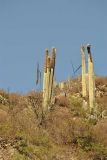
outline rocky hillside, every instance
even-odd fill
[[[61,89],[57,86],[54,90],[54,95],[52,103],[50,105],[50,109],[46,115],[44,116],[42,112],[42,93],[35,92],[31,92],[25,95],[21,95],[16,93],[8,93],[4,90],[0,90],[0,160],[106,160],[107,158],[107,77],[96,77],[96,102],[95,106],[96,110],[93,116],[89,114],[88,100],[86,99],[87,105],[86,109],[82,107],[81,87],[81,82],[80,77],[76,79],[66,83],[65,88]]]

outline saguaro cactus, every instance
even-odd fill
[[[47,60],[47,68],[46,79],[45,88],[44,86],[45,90],[45,91],[43,99],[43,110],[45,113],[48,109],[49,99],[49,90],[50,76],[50,58],[48,55]]]
[[[90,111],[93,111],[95,100],[95,86],[94,75],[93,62],[90,48],[92,46],[88,45],[87,47],[88,55],[88,70],[89,84],[89,99]]]
[[[85,97],[86,97],[86,67],[85,54],[85,47],[83,46],[81,46],[81,50],[82,64],[82,96]]]
[[[46,49],[45,52],[45,58],[44,69],[44,73],[43,86],[43,99],[45,97],[46,91],[46,87],[47,73],[47,63],[48,53],[48,49]]]
[[[50,57],[48,57],[47,62],[47,79],[46,92],[47,93],[46,96],[49,102],[49,91],[50,85],[50,81],[51,67],[51,61]]]
[[[51,67],[50,80],[49,94],[49,98],[51,102],[53,88],[54,74],[55,67],[56,53],[56,49],[54,48],[52,48],[52,54]]]
[[[48,109],[48,104],[50,103],[52,95],[53,85],[54,76],[55,62],[56,54],[56,50],[54,47],[52,50],[52,59],[50,59],[50,57],[48,55],[48,50],[46,50],[45,61],[44,69],[44,73],[43,88],[43,110],[45,113]]]

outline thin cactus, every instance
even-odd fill
[[[43,99],[45,97],[46,89],[46,81],[47,77],[46,79],[47,75],[47,63],[48,53],[48,49],[46,49],[45,52],[45,58],[44,69],[44,73],[43,86]]]
[[[48,57],[47,62],[47,79],[46,92],[46,96],[49,102],[49,91],[50,85],[50,81],[51,67],[51,61],[50,57]]]
[[[53,89],[54,73],[55,67],[56,53],[56,49],[54,48],[52,48],[52,54],[51,67],[50,80],[49,94],[49,100],[51,101]]]
[[[90,111],[93,111],[95,102],[95,86],[94,77],[93,62],[90,48],[90,45],[87,46],[88,56],[88,70],[89,84],[89,99]]]
[[[85,53],[85,47],[83,46],[82,45],[81,50],[82,64],[82,96],[85,97],[86,97],[87,92],[86,91],[86,66]]]
[[[48,109],[49,99],[49,90],[50,76],[50,58],[48,55],[47,60],[47,68],[46,77],[45,88],[44,86],[45,90],[45,91],[43,99],[43,110],[45,113]]]

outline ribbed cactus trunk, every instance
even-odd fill
[[[55,67],[56,50],[54,47],[52,50],[52,59],[50,59],[50,57],[48,55],[48,50],[46,50],[45,61],[44,69],[44,73],[43,88],[43,112],[46,113],[48,109],[48,105],[50,104],[53,90],[54,73]]]
[[[49,101],[49,94],[50,86],[50,82],[51,68],[51,61],[50,57],[48,57],[47,62],[47,79],[46,92],[47,101]]]
[[[90,111],[93,111],[95,103],[95,84],[94,75],[93,62],[91,53],[90,46],[87,46],[88,56],[88,71],[89,85],[89,101]]]
[[[50,80],[49,94],[49,100],[51,101],[53,90],[54,76],[55,67],[56,53],[56,49],[54,48],[52,48],[52,54],[51,67]]]
[[[50,77],[50,57],[47,57],[47,67],[46,80],[45,86],[46,90],[45,88],[45,94],[43,95],[45,95],[43,99],[43,110],[45,113],[48,109],[49,99],[49,91]]]
[[[83,46],[82,45],[81,50],[82,64],[82,95],[84,98],[85,96],[86,98],[87,92],[86,89],[87,91],[86,86],[86,66],[85,53],[85,47]]]
[[[47,63],[48,53],[48,49],[46,49],[45,54],[45,60],[44,67],[44,71],[43,84],[43,99],[45,96],[46,92],[46,88],[47,74]]]

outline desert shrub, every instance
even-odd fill
[[[70,99],[70,103],[72,108],[75,107],[75,109],[79,110],[76,108],[82,107],[82,99],[78,97],[74,96],[71,96]]]
[[[101,77],[97,76],[96,78],[95,76],[95,80],[96,86],[101,85],[107,85],[107,77]]]
[[[37,129],[38,122],[36,118],[36,116],[34,112],[27,104],[25,100],[25,99],[22,98],[18,103],[17,105],[13,105],[12,109],[10,106],[9,109],[6,111],[5,111],[1,109],[0,112],[1,115],[0,120],[0,126],[1,130],[0,131],[0,135],[3,136],[11,137],[13,136],[14,138],[20,134],[23,134],[29,137],[31,136],[32,137],[34,136]]]
[[[12,125],[10,121],[10,115],[8,114],[9,113],[4,110],[0,109],[0,137],[6,138],[12,135]]]
[[[49,113],[48,114],[45,120],[45,127],[47,131],[52,138],[54,142],[58,144],[62,144],[63,142],[63,144],[68,143],[71,141],[71,137],[70,132],[71,134],[70,130],[71,126],[71,114],[70,114],[68,109],[64,107],[65,108],[59,107],[55,107],[57,108],[53,110]]]
[[[8,99],[9,102],[8,103],[13,106],[16,107],[14,106],[18,105],[21,100],[21,95],[17,93],[10,93],[9,96],[9,101]]]
[[[13,135],[12,133],[13,129],[10,122],[6,121],[5,123],[0,123],[0,137],[7,138]]]
[[[57,86],[53,88],[53,92],[55,96],[59,95],[60,93],[61,92],[59,87]]]
[[[5,92],[1,94],[0,95],[0,104],[7,105],[8,103],[8,95],[4,94]]]
[[[0,110],[0,123],[2,123],[6,121],[8,116],[8,114],[5,110],[1,109]]]
[[[12,111],[11,116],[11,122],[13,126],[15,134],[24,133],[29,137],[32,136],[30,137],[34,136],[35,133],[37,129],[37,120],[34,112],[29,108],[24,108],[20,110],[19,111],[15,109]]]
[[[107,158],[107,146],[102,145],[104,144],[98,143],[93,143],[92,148],[92,153],[91,154],[93,158],[93,160],[106,160]]]
[[[12,155],[12,160],[28,160],[28,158],[24,155],[20,154],[19,152],[15,152],[13,156]]]
[[[45,131],[41,130],[38,130],[35,134],[34,138],[33,136],[32,139],[29,140],[27,136],[27,139],[24,135],[22,139],[21,137],[21,140],[17,142],[17,145],[16,143],[15,147],[17,150],[19,154],[15,157],[19,156],[20,158],[20,155],[24,155],[24,158],[43,160],[47,160],[47,159],[51,160],[52,156],[53,158],[53,153],[54,155],[56,151],[48,136],[48,135]]]
[[[103,111],[105,108],[107,111],[107,96],[102,96],[104,97],[99,98],[101,97],[97,98],[96,97],[97,104],[102,107]]]
[[[79,140],[82,139],[84,139],[84,144],[89,142],[90,134],[91,136],[90,130],[91,130],[89,125],[87,121],[86,123],[82,118],[74,117],[70,112],[69,108],[56,108],[56,109],[49,113],[46,118],[46,128],[48,132],[53,139],[55,143],[62,144],[79,144]],[[87,139],[87,142],[85,142],[86,141]]]
[[[74,80],[73,78],[70,85],[67,89],[67,92],[71,94],[73,94],[80,93],[81,89],[81,84],[80,79],[76,78]]]
[[[34,156],[34,146],[32,146],[32,145],[27,143],[25,140],[25,143],[23,139],[23,143],[22,141],[20,144],[19,143],[17,147],[16,147],[18,152],[20,153],[19,156],[22,155],[24,155],[23,158],[30,159],[34,158],[32,159],[36,158]]]
[[[41,92],[31,91],[33,92],[29,92],[26,96],[28,99],[30,103],[36,103],[37,105],[41,105],[42,101],[42,93]]]
[[[100,160],[105,160],[107,157],[107,144],[106,139],[107,141],[106,132],[106,128],[104,131],[105,126],[101,125],[101,127],[99,124],[95,125],[91,125],[88,121],[85,121],[81,119],[77,119],[74,123],[73,131],[74,137],[74,141],[76,145],[77,145],[80,150],[82,149],[83,152],[88,152],[88,156],[89,155],[95,160],[99,159]]]
[[[73,120],[72,127],[72,133],[71,131],[72,135],[72,143],[76,144],[77,146],[85,150],[90,150],[91,144],[91,143],[93,140],[93,139],[91,135],[91,131],[92,127],[91,126],[88,122],[89,121],[83,121],[85,120],[80,118],[76,118]]]
[[[26,96],[27,100],[29,105],[33,107],[32,108],[34,111],[37,118],[38,119],[42,120],[41,119],[42,115],[42,93],[37,92],[33,91],[34,92],[29,92]]]
[[[69,99],[68,101],[67,97],[63,96],[59,96],[55,98],[55,105],[57,105],[61,107],[68,107],[69,105]]]
[[[83,99],[78,97],[72,96],[69,98],[70,105],[69,105],[71,110],[72,116],[77,117],[85,117],[83,118],[87,117],[87,113],[89,113],[88,106],[86,106],[88,107],[84,109],[82,103],[83,100],[81,100]]]
[[[0,89],[0,95],[5,98],[8,99],[9,95],[10,94],[5,91],[6,90]]]
[[[95,138],[96,142],[101,143],[105,145],[107,145],[107,119],[103,119],[101,120],[94,126],[93,127],[93,137]]]

